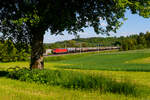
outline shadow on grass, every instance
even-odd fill
[[[15,67],[11,67],[6,70],[0,70],[0,77],[8,77],[9,72],[12,71],[16,71],[22,68],[19,67],[17,66]],[[24,68],[24,67],[23,66],[23,68]]]
[[[7,76],[9,72],[7,71],[0,71],[0,77],[6,77]]]

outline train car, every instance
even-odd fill
[[[88,50],[88,48],[84,48],[86,47],[82,48],[81,52],[82,51],[83,52],[87,52]]]
[[[57,49],[53,49],[52,52],[54,54],[60,54],[67,53],[69,51],[67,49],[61,48],[55,48]]]
[[[76,48],[67,48],[69,54],[70,53],[75,53],[76,52]]]
[[[96,47],[90,47],[89,46],[88,51],[97,51],[99,49]]]
[[[81,52],[82,49],[80,48],[75,48],[75,52]]]

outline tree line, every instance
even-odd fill
[[[128,36],[114,37],[99,37],[85,38],[81,38],[75,39],[59,42],[54,43],[44,44],[44,48],[47,49],[61,48],[72,47],[88,47],[105,46],[118,46],[121,48],[119,49],[124,51],[128,50],[141,49],[146,48],[150,48],[150,32],[147,31],[146,33],[142,33],[141,31],[141,33]]]
[[[104,37],[106,38],[102,37],[93,37],[91,38],[83,38],[68,40],[60,42],[52,43],[43,44],[45,45],[43,46],[47,49],[61,48],[65,48],[68,47],[66,48],[73,47],[89,47],[104,46],[118,46],[116,45],[120,46],[120,42],[118,44],[117,41],[121,41],[118,39],[120,38],[114,37]]]
[[[122,41],[121,42],[121,50],[125,50],[123,51],[130,50],[141,49],[146,48],[150,48],[150,32],[147,31],[145,34],[141,32],[141,33],[138,34],[140,35],[132,35],[125,37],[120,37]]]

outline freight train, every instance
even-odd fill
[[[110,50],[119,49],[119,47],[85,47],[81,48],[60,48],[52,49],[51,52],[53,54],[58,54],[71,53],[83,52],[96,51]]]

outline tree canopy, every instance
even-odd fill
[[[49,29],[52,35],[53,34],[62,34],[63,31],[66,31],[71,34],[76,34],[80,31],[83,31],[83,28],[88,27],[93,27],[96,33],[106,34],[111,31],[115,32],[119,28],[122,23],[120,19],[125,19],[124,12],[125,14],[126,9],[130,9],[133,14],[137,14],[146,18],[150,18],[150,1],[148,0],[1,0],[0,7],[0,32],[2,32],[3,36],[3,38],[8,38],[14,41],[15,42],[21,42],[30,43],[31,45],[32,52],[31,57],[31,67],[34,68],[40,68],[36,66],[43,66],[43,61],[41,57],[43,53],[43,37],[45,33],[45,31]],[[106,21],[107,24],[106,27],[103,27],[102,24],[103,21]],[[40,63],[37,62],[39,59]]]

